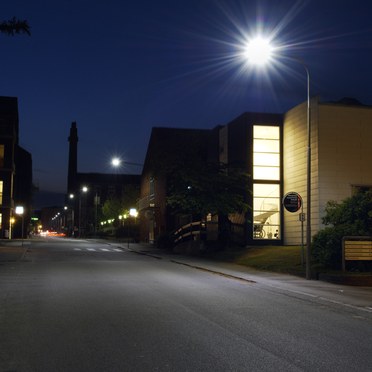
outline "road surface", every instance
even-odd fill
[[[27,251],[20,262],[1,262],[0,270],[0,371],[233,371],[372,371],[372,310],[343,305],[330,301],[322,301],[315,296],[304,296],[256,281],[240,280],[149,256],[136,254],[125,249],[99,242],[63,239],[43,239],[24,242]]]

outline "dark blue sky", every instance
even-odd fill
[[[368,0],[358,1],[340,0],[306,1],[284,0],[278,1],[156,0],[60,0],[11,0],[2,2],[0,19],[5,20],[14,16],[28,20],[33,35],[10,37],[0,34],[0,95],[18,97],[20,118],[20,144],[33,154],[34,182],[43,190],[65,192],[68,150],[67,139],[71,122],[77,121],[79,136],[79,170],[83,172],[110,172],[109,160],[116,154],[131,163],[143,163],[152,126],[211,128],[219,124],[225,124],[245,111],[282,112],[306,99],[306,77],[303,67],[292,58],[302,58],[311,72],[311,95],[319,95],[324,100],[337,100],[345,96],[355,97],[365,104],[372,104],[371,74],[372,58],[372,2]],[[237,56],[241,43],[259,29],[268,34],[281,46],[279,62],[273,68],[260,72],[245,67]],[[123,167],[122,172],[139,173],[141,168]]]

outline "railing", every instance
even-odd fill
[[[200,239],[201,232],[205,230],[205,224],[200,221],[196,221],[198,222],[187,223],[189,224],[184,225],[178,229],[173,233],[174,243],[175,244],[181,243],[182,241],[191,240],[195,240],[199,237]]]

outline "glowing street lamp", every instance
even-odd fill
[[[81,203],[82,195],[88,192],[88,187],[84,186],[81,188],[81,192],[79,196],[79,237],[81,237],[81,220],[82,220],[81,216],[82,208]]]
[[[117,157],[113,157],[115,158],[112,158],[111,163],[114,168],[116,168],[120,167],[121,163],[121,159]]]
[[[307,84],[307,164],[306,175],[307,179],[306,183],[307,195],[307,209],[306,218],[307,222],[306,235],[306,279],[310,280],[311,278],[310,264],[311,258],[311,120],[310,97],[310,75],[307,67],[300,59],[294,59],[303,66],[306,72]],[[249,64],[252,64],[258,66],[262,66],[272,61],[275,49],[269,40],[260,36],[249,41],[246,46],[244,52],[244,56]]]
[[[129,213],[129,215],[136,218],[138,216],[138,212],[136,208],[130,208]]]
[[[24,227],[24,207],[22,206],[16,206],[15,211],[16,214],[21,216],[22,218],[21,236],[22,241],[22,245],[23,247],[23,243]]]
[[[244,51],[244,55],[248,63],[253,65],[262,66],[270,62],[272,59],[274,49],[269,40],[259,36],[248,42],[246,46]]]

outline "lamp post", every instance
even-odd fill
[[[72,201],[68,204],[71,206],[71,227],[70,232],[71,230],[71,236],[74,237],[75,237],[75,223],[74,219],[75,213],[75,208],[76,204],[74,203],[74,199],[75,195],[72,193],[70,193],[69,196],[70,201]]]
[[[86,186],[83,186],[81,189],[79,196],[79,239],[81,236],[81,231],[82,223],[81,225],[82,217],[82,195],[86,193],[87,193],[88,189]]]
[[[135,223],[136,221],[136,219],[138,215],[138,212],[136,208],[130,208],[129,212],[129,216],[135,218]],[[129,249],[130,232],[129,223],[129,221],[127,222],[128,226],[128,234],[127,245]]]
[[[22,218],[21,236],[22,245],[23,247],[23,243],[24,227],[24,207],[22,206],[16,206],[15,211],[16,214],[21,216]]]
[[[306,217],[307,222],[306,225],[306,279],[311,280],[311,270],[310,266],[311,256],[311,116],[310,93],[310,74],[307,66],[300,59],[293,59],[303,66],[306,72],[307,86],[307,152],[306,175],[307,210]],[[271,45],[270,40],[258,37],[249,41],[245,48],[244,55],[249,64],[264,65],[271,61],[272,59],[275,48]]]

